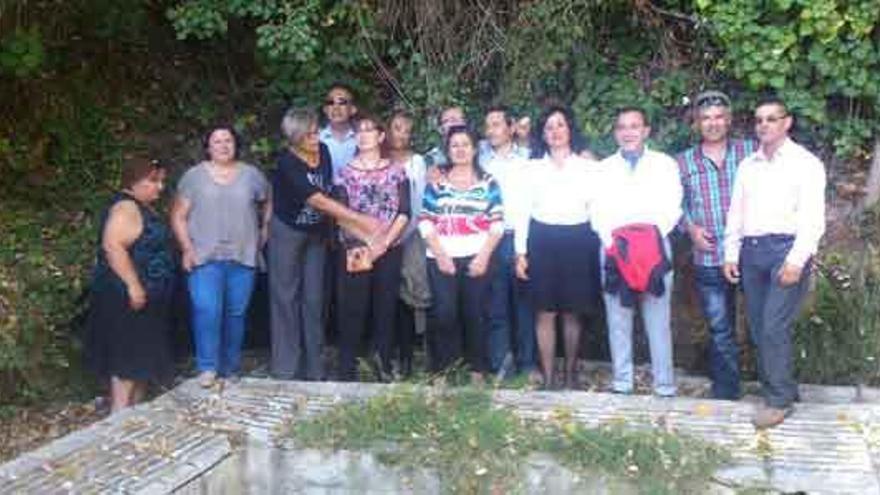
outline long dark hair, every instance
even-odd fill
[[[385,134],[385,139],[382,144],[383,153],[383,157],[389,157],[391,152],[390,135],[392,126],[395,119],[404,119],[409,121],[413,126],[415,122],[414,117],[408,110],[399,109],[392,112],[388,118],[385,125],[386,129]],[[409,151],[413,154],[412,143],[412,135],[410,138],[410,147]]]
[[[571,109],[566,106],[558,104],[554,104],[545,108],[542,112],[538,120],[537,126],[532,129],[530,139],[531,158],[542,158],[549,150],[543,136],[545,126],[549,118],[553,115],[557,113],[561,114],[564,118],[570,131],[570,146],[573,153],[578,154],[587,149],[586,139],[583,135]]]
[[[472,129],[465,125],[461,125],[451,127],[444,138],[444,149],[447,159],[446,163],[438,167],[444,174],[449,172],[453,165],[449,156],[449,145],[453,136],[460,134],[466,135],[470,140],[475,152],[472,164],[478,179],[482,180],[486,174],[483,168],[480,166],[478,157],[479,147],[479,140],[476,133]]]

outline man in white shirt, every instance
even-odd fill
[[[517,373],[528,374],[534,371],[536,367],[534,313],[526,295],[526,282],[515,278],[514,226],[517,182],[527,162],[527,151],[514,142],[514,121],[510,110],[503,106],[493,106],[487,110],[484,120],[484,132],[486,139],[480,142],[479,162],[483,169],[494,177],[499,183],[505,208],[505,232],[494,254],[495,269],[490,287],[488,338],[488,357],[492,373],[508,375],[515,364]],[[513,347],[515,360],[507,358]]]
[[[357,108],[355,104],[353,90],[346,84],[337,82],[331,85],[326,95],[323,107],[323,111],[328,123],[319,133],[319,138],[328,148],[331,158],[334,183],[335,183],[339,173],[354,157],[357,145],[352,120],[357,112]]]
[[[825,227],[825,173],[823,164],[817,157],[790,139],[788,134],[793,122],[785,104],[777,98],[769,98],[760,102],[755,109],[755,128],[760,148],[743,161],[739,168],[733,190],[725,233],[723,274],[732,283],[742,282],[748,320],[758,352],[758,370],[765,402],[756,412],[752,422],[759,428],[769,428],[782,422],[791,411],[797,396],[797,384],[793,375],[792,330],[804,296],[808,289],[811,257],[815,254]]]
[[[608,281],[605,277],[606,250],[612,246],[614,229],[635,224],[647,224],[655,226],[661,236],[667,259],[672,260],[668,236],[681,218],[682,188],[676,162],[670,156],[647,148],[646,141],[651,131],[645,111],[636,107],[625,107],[618,112],[613,133],[620,150],[600,163],[601,175],[592,221],[593,227],[602,240],[603,248],[602,257],[604,296],[613,370],[613,391],[620,393],[632,393],[633,385],[632,334],[634,307],[627,307],[619,295],[607,293]],[[636,304],[640,305],[642,317],[650,348],[654,394],[661,396],[674,396],[676,392],[673,363],[670,323],[670,298],[672,291],[673,275],[670,269],[662,278],[663,290],[659,296],[649,292],[638,293]]]

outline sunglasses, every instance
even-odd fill
[[[350,104],[350,100],[346,99],[328,99],[324,102],[326,106],[346,106]]]
[[[759,125],[765,123],[770,124],[774,124],[788,117],[788,114],[783,114],[779,116],[769,116],[765,118],[761,117],[755,117],[755,124]]]
[[[730,103],[728,99],[722,96],[718,95],[711,95],[700,98],[695,104],[698,108],[702,108],[714,106],[720,106],[729,107]]]

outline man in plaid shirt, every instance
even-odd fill
[[[755,151],[755,143],[749,140],[731,139],[729,135],[732,118],[730,100],[725,94],[718,91],[707,91],[698,95],[695,101],[695,126],[700,134],[700,142],[677,156],[684,194],[683,203],[683,223],[693,244],[693,259],[695,266],[695,279],[703,314],[707,321],[711,337],[709,345],[709,365],[713,397],[721,399],[738,400],[740,393],[739,351],[735,336],[735,287],[723,277],[723,241],[727,212],[738,166],[743,159]]]

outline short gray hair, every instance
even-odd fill
[[[287,110],[281,122],[281,130],[285,138],[292,144],[298,144],[309,133],[311,126],[317,124],[318,118],[317,113],[312,109],[305,107],[294,107]]]

